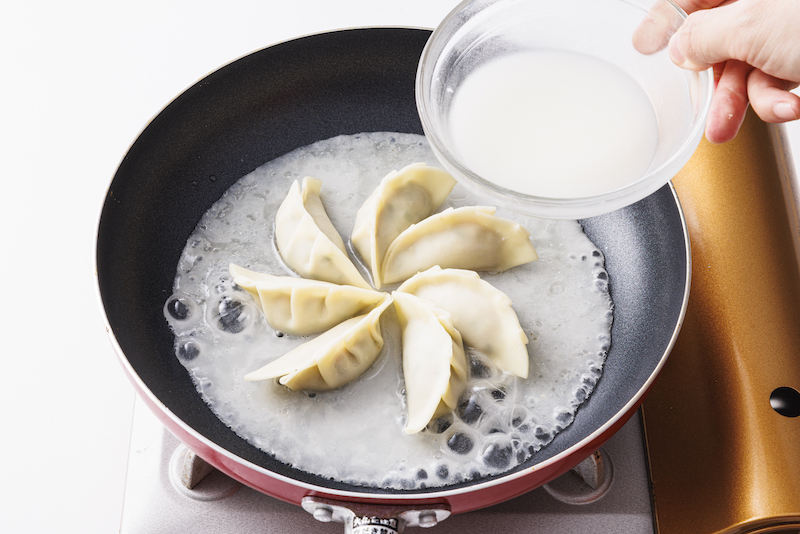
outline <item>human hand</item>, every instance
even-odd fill
[[[800,0],[674,0],[690,15],[669,41],[668,49],[671,60],[682,68],[698,71],[714,67],[716,88],[706,123],[706,138],[713,143],[727,142],[735,137],[743,121],[749,102],[760,118],[768,123],[780,123],[800,118],[800,97],[790,91],[800,85]]]

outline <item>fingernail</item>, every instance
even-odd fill
[[[680,33],[676,32],[671,38],[669,42],[668,49],[668,53],[671,59],[676,65],[681,66],[685,63],[686,60],[679,47],[679,37]]]
[[[774,105],[773,110],[774,113],[777,118],[784,121],[796,120],[800,118],[790,102],[779,102]]]

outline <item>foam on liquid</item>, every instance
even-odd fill
[[[483,178],[507,189],[535,196],[554,198],[573,198],[613,191],[644,177],[655,154],[658,136],[658,128],[654,109],[646,93],[627,73],[612,64],[580,54],[557,51],[519,52],[498,58],[479,67],[465,79],[455,92],[448,116],[449,126],[457,154],[469,168]]]
[[[526,381],[501,372],[483,356],[468,349],[472,377],[458,410],[432,423],[427,430],[413,436],[404,434],[405,412],[400,351],[400,334],[392,306],[383,314],[382,325],[386,344],[376,363],[357,380],[334,391],[314,394],[291,391],[273,381],[245,382],[242,377],[308,339],[275,333],[266,323],[248,294],[233,285],[227,270],[230,262],[258,271],[289,275],[274,245],[274,217],[293,180],[309,175],[322,179],[322,198],[332,222],[347,242],[357,210],[387,172],[417,161],[439,166],[424,137],[406,134],[371,133],[337,137],[302,148],[268,163],[236,182],[204,216],[189,240],[178,265],[173,294],[165,305],[165,315],[174,332],[177,356],[190,374],[202,396],[222,421],[255,446],[304,471],[359,485],[412,489],[440,486],[511,469],[551,441],[558,431],[568,426],[599,378],[609,344],[612,312],[602,254],[587,238],[577,222],[534,219],[499,210],[497,215],[518,221],[530,229],[540,260],[499,274],[481,273],[482,277],[511,296],[523,330],[529,335],[530,375]],[[457,184],[442,208],[486,204]]]

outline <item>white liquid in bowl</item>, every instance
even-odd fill
[[[558,51],[534,51],[503,56],[479,67],[465,79],[454,95],[448,118],[457,157],[472,171],[485,180],[519,193],[548,198],[572,198],[592,196],[616,190],[636,181],[645,175],[654,157],[658,140],[658,125],[654,109],[645,91],[623,70],[607,62],[581,54]]]

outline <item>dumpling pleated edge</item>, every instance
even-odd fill
[[[278,378],[281,384],[293,390],[323,391],[335,389],[349,383],[365,372],[376,360],[384,345],[380,324],[381,315],[393,301],[387,294],[386,300],[367,314],[349,319],[309,341],[304,343],[264,366],[244,376],[244,380],[253,381]]]
[[[486,355],[499,369],[524,379],[528,377],[529,367],[528,338],[521,326],[517,315],[512,306],[512,299],[502,291],[483,279],[475,271],[458,269],[442,269],[437,265],[428,270],[418,273],[401,284],[397,292],[409,293],[429,301],[435,306],[449,312],[454,327],[461,333],[464,344]]]
[[[453,268],[477,271],[501,272],[538,259],[538,255],[530,238],[530,232],[523,226],[513,221],[495,216],[496,208],[487,206],[466,206],[458,208],[450,208],[430,216],[405,230],[391,243],[385,255],[382,276],[385,283],[397,283],[437,265],[443,268]]]
[[[413,163],[397,171],[393,171],[386,175],[358,210],[351,235],[351,242],[371,272],[373,284],[378,289],[383,285],[382,276],[383,262],[386,251],[393,240],[404,230],[434,213],[445,201],[457,182],[447,171],[422,163]]]
[[[266,321],[273,329],[292,335],[309,335],[318,333],[333,327],[345,320],[355,316],[364,314],[382,302],[387,297],[386,293],[358,287],[290,276],[280,276],[252,271],[234,264],[229,264],[229,271],[235,283],[250,294]]]
[[[302,190],[298,181],[294,181],[286,197],[279,207],[276,215],[275,230],[276,244],[281,257],[288,267],[303,277],[359,287],[366,289],[371,289],[348,255],[341,238],[330,221],[319,197],[321,181],[311,177],[305,177]]]

